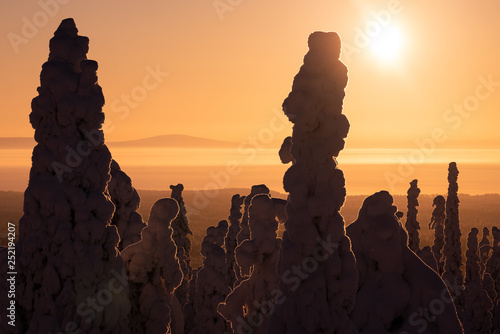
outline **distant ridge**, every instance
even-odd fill
[[[160,135],[141,139],[125,141],[120,141],[114,142],[110,141],[106,141],[106,143],[110,148],[133,147],[149,147],[156,148],[160,147],[169,148],[237,148],[238,144],[233,142],[210,139],[184,135]],[[28,137],[5,137],[0,139],[0,149],[32,149],[36,144],[35,139]]]
[[[105,142],[110,148],[117,147],[157,147],[180,148],[234,148],[238,147],[238,144],[233,142],[216,140],[184,135],[162,135],[142,139],[116,142]]]
[[[33,139],[35,138],[27,137],[2,137],[4,138],[0,138],[0,149],[33,149],[37,142]]]

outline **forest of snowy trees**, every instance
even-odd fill
[[[343,111],[343,101],[348,80],[347,67],[340,61],[341,41],[336,33],[314,32],[308,39],[309,50],[283,105],[283,111],[293,125],[293,134],[285,139],[279,153],[282,162],[290,165],[282,180],[289,199],[273,198],[265,185],[256,184],[245,194],[235,194],[228,205],[227,215],[207,229],[201,246],[202,266],[192,268],[190,230],[181,184],[171,186],[171,197],[158,199],[153,206],[147,223],[138,212],[140,198],[129,177],[114,160],[105,143],[102,129],[104,97],[97,80],[97,62],[87,59],[89,39],[79,35],[73,19],[65,19],[59,26],[50,42],[50,54],[41,71],[37,97],[33,98],[30,118],[37,144],[33,151],[30,178],[24,197],[24,214],[19,223],[19,239],[16,245],[16,301],[13,307],[3,298],[0,306],[8,313],[0,322],[0,333],[58,334],[63,333],[118,334],[137,333],[160,334],[291,333],[381,334],[385,333],[500,334],[500,230],[481,227],[461,232],[458,194],[459,166],[449,163],[447,197],[437,196],[433,203],[434,210],[430,222],[418,221],[419,193],[418,180],[409,180],[406,222],[388,192],[383,190],[365,198],[355,222],[346,222],[339,212],[346,198],[345,178],[335,159],[343,149],[350,125]],[[421,247],[419,230],[428,226],[435,231],[433,246]],[[7,272],[7,247],[0,249],[2,273]],[[6,296],[10,287],[7,280],[1,280],[1,296]],[[462,255],[461,234],[468,232],[466,253]],[[282,238],[278,233],[279,224],[285,224]],[[10,324],[9,314],[14,315],[15,327]]]

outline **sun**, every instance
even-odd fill
[[[380,34],[373,39],[370,44],[370,47],[373,53],[382,60],[387,61],[394,61],[399,57],[403,43],[403,36],[400,30],[395,26],[389,26],[380,32]]]

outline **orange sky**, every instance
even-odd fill
[[[307,37],[314,30],[335,31],[341,35],[344,45],[342,59],[350,69],[344,112],[352,125],[346,144],[348,148],[416,148],[416,141],[434,140],[433,133],[443,140],[435,141],[438,148],[500,148],[499,122],[500,86],[484,85],[484,81],[500,82],[500,43],[498,39],[500,2],[493,0],[475,2],[468,0],[333,1],[329,0],[306,1],[222,0],[114,1],[31,0],[0,3],[0,73],[1,111],[0,137],[33,137],[33,130],[28,121],[31,100],[36,94],[41,66],[48,56],[48,42],[62,18],[73,17],[81,34],[90,38],[89,58],[99,62],[99,82],[106,96],[107,141],[117,141],[167,134],[180,134],[242,142],[270,127],[283,100],[289,93],[294,75],[298,72],[307,49]],[[403,42],[399,56],[389,62],[379,59],[371,49],[360,44],[361,35],[381,22],[385,17],[390,23],[368,40],[373,42],[392,26],[400,30]],[[289,123],[273,133],[273,142],[280,143],[290,132]],[[146,95],[127,105],[122,96],[146,91]],[[214,8],[214,4],[239,3],[221,14]],[[147,75],[156,69],[167,74],[154,81]],[[13,34],[26,38],[24,43],[12,46]],[[461,115],[456,111],[463,103],[473,103]],[[26,22],[39,26],[26,36]]]
[[[74,17],[81,35],[88,36],[91,40],[89,58],[99,61],[99,80],[105,94],[107,119],[115,128],[107,134],[107,140],[120,140],[172,133],[179,133],[212,138],[241,141],[268,125],[273,107],[278,109],[290,90],[293,77],[298,71],[307,48],[307,36],[314,30],[338,31],[345,45],[356,46],[356,36],[375,20],[373,14],[391,8],[390,1],[315,1],[313,5],[304,1],[242,1],[220,19],[212,1],[68,1],[46,0],[59,6],[46,21],[39,1],[2,2],[0,9],[1,52],[0,57],[0,81],[2,121],[0,125],[1,136],[33,136],[33,131],[28,122],[31,99],[35,96],[41,66],[48,56],[48,41],[62,18]],[[367,47],[349,58],[344,50],[342,58],[351,71],[344,111],[352,125],[348,140],[356,147],[371,146],[373,140],[392,146],[409,146],[414,139],[429,137],[433,128],[442,127],[449,136],[445,146],[457,147],[454,142],[486,142],[500,139],[498,134],[500,91],[481,103],[478,109],[455,130],[441,118],[446,110],[475,92],[479,77],[491,75],[500,82],[500,44],[498,40],[500,5],[498,1],[420,1],[400,0],[400,13],[391,15],[390,22],[400,27],[404,40],[401,56],[394,62],[382,63]],[[148,67],[170,73],[132,109],[119,99],[142,83]],[[9,32],[22,36],[23,18],[40,25],[37,32],[15,51],[9,39]]]

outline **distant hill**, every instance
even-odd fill
[[[106,142],[109,147],[165,147],[174,148],[234,148],[238,147],[238,144],[233,142],[209,139],[184,135],[161,135],[163,136],[158,136],[135,140],[115,142]]]
[[[159,147],[172,148],[237,148],[239,144],[233,142],[209,139],[185,135],[160,135],[162,136],[157,136],[134,140],[126,141],[106,141],[107,145],[112,148],[131,147],[140,147],[157,148]],[[5,137],[0,139],[0,149],[32,149],[36,144],[35,139],[28,137]]]
[[[0,149],[32,149],[36,144],[34,138],[26,137],[3,137],[5,138],[0,138]]]

